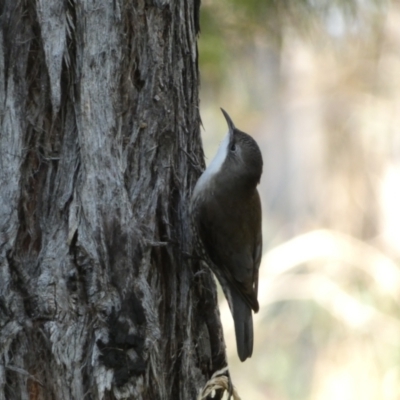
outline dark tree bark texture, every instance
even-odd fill
[[[0,363],[0,399],[194,399],[214,371],[226,366],[224,346],[217,308],[214,279],[193,257],[189,210],[190,193],[204,165],[199,129],[197,44],[199,0],[0,0]]]

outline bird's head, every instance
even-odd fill
[[[210,164],[199,179],[194,190],[194,198],[211,184],[213,185],[214,191],[218,189],[233,193],[246,193],[255,189],[261,178],[263,163],[261,152],[255,140],[249,135],[237,129],[229,116],[225,110],[221,109],[226,119],[228,126],[228,133],[220,145],[216,155],[213,159]]]
[[[221,146],[226,145],[225,158],[221,165],[220,173],[227,177],[238,181],[247,183],[251,186],[256,186],[259,182],[262,174],[263,162],[261,152],[257,143],[252,137],[236,128],[232,120],[226,111],[222,109],[221,110],[227,122],[229,131],[227,137]]]

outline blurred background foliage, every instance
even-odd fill
[[[201,33],[199,41],[201,80],[201,113],[204,126],[203,141],[209,162],[227,129],[219,107],[226,109],[238,127],[254,136],[263,150],[264,170],[260,189],[263,205],[264,256],[262,261],[259,294],[261,310],[255,317],[255,350],[252,358],[241,365],[237,358],[232,319],[225,301],[221,295],[221,311],[233,381],[243,400],[337,400],[400,400],[400,42],[400,1],[359,0],[203,0],[201,11]]]

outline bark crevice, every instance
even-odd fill
[[[199,2],[167,1],[157,4],[139,0],[133,3],[126,0],[93,2],[85,0],[38,2],[3,0],[1,4],[0,47],[0,271],[0,399],[151,399],[195,399],[200,389],[215,371],[226,365],[214,280],[196,259],[191,233],[189,206],[191,191],[204,165],[199,129],[198,96],[198,74],[196,40]]]

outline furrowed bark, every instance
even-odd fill
[[[212,373],[226,365],[224,346],[218,312],[214,280],[195,258],[191,235],[189,205],[191,191],[204,165],[199,130],[197,44],[199,1],[94,1],[87,0],[21,1],[1,0],[0,5],[0,338],[0,399],[194,399]]]

